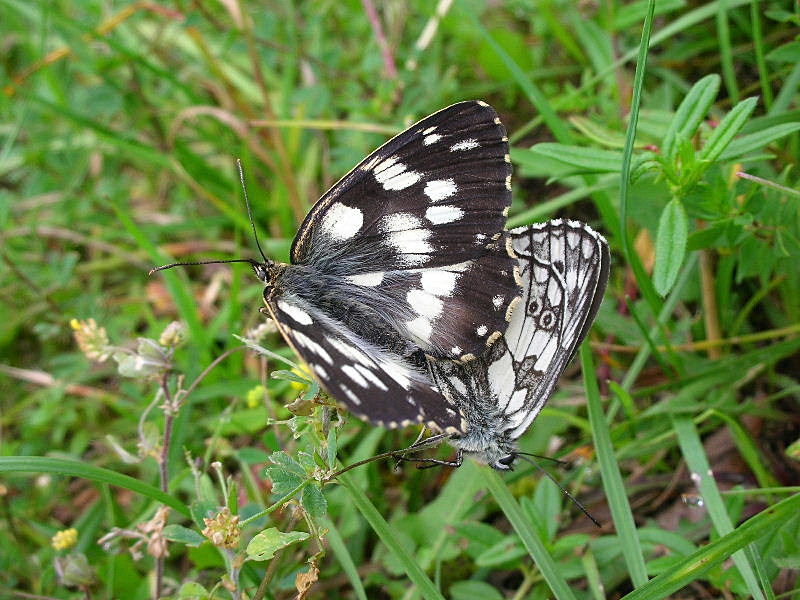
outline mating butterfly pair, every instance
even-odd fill
[[[507,232],[504,228],[511,199],[511,169],[506,132],[493,108],[481,101],[467,101],[450,106],[420,121],[373,152],[329,190],[310,211],[291,246],[291,265],[252,261],[257,275],[266,285],[263,299],[284,337],[308,365],[325,390],[360,417],[391,428],[420,422],[442,432],[459,452],[500,469],[509,469],[515,457],[515,445],[552,393],[558,378],[590,328],[607,282],[609,257],[605,240],[586,225],[560,219]]]

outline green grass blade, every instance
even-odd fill
[[[580,351],[580,355],[590,421],[604,488],[632,583],[636,587],[643,585],[649,580],[631,507],[628,501],[624,482],[615,455],[610,430],[603,411],[590,348],[588,344],[582,344]]]
[[[712,542],[670,567],[643,586],[624,596],[622,600],[661,600],[699,578],[712,567],[729,559],[732,554],[742,549],[754,541],[780,527],[788,520],[800,512],[800,494],[796,494],[766,509],[748,520],[736,529]]]
[[[12,457],[0,457],[0,473],[21,472],[47,473],[72,477],[78,477],[100,483],[104,483],[127,489],[169,506],[187,517],[191,517],[189,508],[176,498],[151,485],[142,482],[132,477],[110,470],[67,459],[33,456],[14,456]]]
[[[691,418],[687,416],[680,416],[672,415],[672,422],[684,457],[690,470],[692,479],[696,484],[716,530],[721,535],[727,535],[734,529],[714,477],[697,430]],[[733,554],[733,560],[744,579],[752,596],[759,600],[764,599],[764,594],[759,585],[757,576],[744,551],[740,550]]]
[[[332,521],[328,518],[322,518],[321,523],[328,531],[325,537],[332,551],[349,580],[355,594],[358,600],[367,600],[367,595],[356,566],[338,529]]]
[[[734,104],[739,101],[739,91],[735,71],[732,46],[731,44],[727,2],[723,0],[718,5],[716,18],[717,24],[717,37],[719,44],[721,63],[724,81],[729,96]]]
[[[469,12],[473,19],[475,28],[493,49],[513,75],[514,79],[540,114],[543,120],[558,142],[565,144],[571,143],[572,136],[564,122],[558,115],[546,96],[532,80],[508,54],[492,36],[478,19],[478,12]]]
[[[343,473],[337,479],[347,491],[352,502],[367,521],[381,540],[403,565],[410,580],[416,585],[423,597],[427,600],[444,600],[444,598],[430,579],[403,546],[398,541],[398,536],[393,529],[363,492],[356,486],[349,473]]]
[[[480,470],[486,484],[496,501],[518,535],[547,582],[556,598],[560,600],[567,599],[574,600],[575,597],[566,581],[561,575],[557,566],[547,549],[523,511],[519,504],[509,490],[507,485],[497,472],[487,466]]]

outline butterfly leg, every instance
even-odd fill
[[[463,463],[463,453],[460,449],[456,456],[455,460],[449,461],[436,459],[426,458],[402,457],[399,458],[400,461],[416,463],[418,469],[426,469],[438,466],[446,466],[456,468],[460,467]]]

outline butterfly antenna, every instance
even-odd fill
[[[242,163],[241,159],[236,158],[236,163],[243,192],[244,199],[248,216],[252,229],[256,245],[265,263],[271,263],[265,255],[260,245],[258,236],[247,192],[244,175]]]
[[[516,454],[523,460],[533,465],[558,486],[562,493],[574,503],[584,515],[590,519],[598,528],[602,527],[600,523],[591,515],[582,503],[578,500],[566,489],[546,470],[542,467],[534,460],[525,455],[518,453]]]
[[[176,262],[154,268],[149,271],[148,275],[151,275],[156,272],[169,269],[180,266],[190,266],[212,264],[239,263],[247,263],[253,266],[261,266],[258,262],[251,259],[227,259],[225,260],[208,260],[192,262]]]

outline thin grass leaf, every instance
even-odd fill
[[[653,278],[654,285],[659,294],[666,296],[672,288],[676,280],[685,256],[688,237],[688,218],[681,202],[677,198],[673,198],[666,206],[662,212],[659,222],[656,241],[656,259]]]
[[[104,483],[130,490],[171,507],[187,517],[191,516],[189,508],[184,504],[172,496],[163,492],[157,488],[126,475],[102,468],[67,459],[31,456],[17,456],[13,457],[0,457],[0,473],[20,472],[47,473],[72,477],[78,477],[100,483]]]
[[[349,581],[358,600],[367,600],[366,592],[356,565],[349,551],[341,534],[333,521],[328,518],[324,518],[319,521],[328,531],[325,537],[334,555],[338,561]]]
[[[590,347],[585,342],[580,349],[580,357],[589,414],[595,447],[602,476],[603,486],[619,538],[622,550],[632,583],[636,587],[644,585],[648,580],[646,567],[631,507],[628,501],[625,485],[616,458],[609,427],[603,410]]]
[[[530,153],[552,159],[575,168],[576,172],[591,173],[616,173],[620,171],[622,163],[622,153],[616,151],[567,145],[555,143],[540,143],[530,148]]]
[[[735,159],[762,148],[767,145],[775,141],[800,130],[800,122],[795,122],[776,125],[750,134],[744,135],[732,141],[723,152],[719,155],[718,159],[720,162]]]
[[[736,78],[728,17],[728,9],[726,1],[721,1],[718,6],[716,18],[717,26],[717,37],[719,44],[721,63],[724,81],[729,96],[734,103],[739,102],[739,91]]]
[[[509,521],[542,574],[556,598],[560,600],[568,599],[575,600],[575,596],[566,581],[561,575],[558,567],[519,504],[509,490],[507,485],[497,472],[488,467],[482,467],[480,471],[488,488],[503,512]]]
[[[643,586],[624,596],[622,600],[662,600],[690,583],[699,579],[711,568],[726,561],[736,552],[781,526],[800,511],[800,494],[795,495],[767,508],[731,532],[706,545],[701,549],[679,561]]]
[[[691,478],[696,484],[716,530],[721,536],[731,533],[734,529],[714,477],[697,430],[690,416],[672,416],[672,421],[684,458],[691,473]],[[763,600],[764,594],[758,583],[758,579],[744,551],[740,550],[733,554],[734,563],[742,576],[752,596],[758,600]]]
[[[425,600],[444,600],[444,598],[436,587],[399,541],[399,536],[378,511],[369,499],[354,483],[349,473],[343,473],[338,478],[339,483],[346,489],[353,503],[381,540],[402,564],[411,582],[416,585]]]

